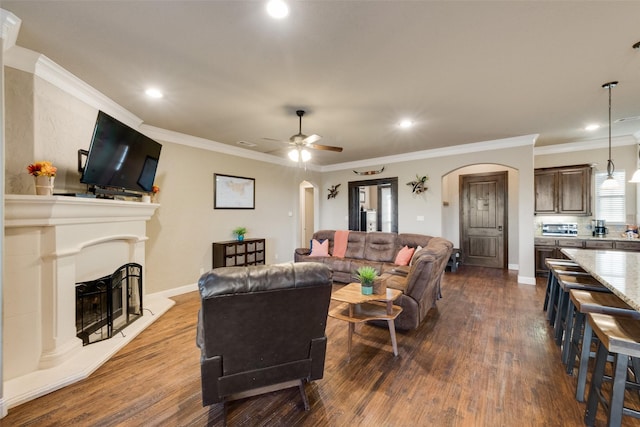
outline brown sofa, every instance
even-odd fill
[[[417,328],[428,312],[436,303],[440,296],[440,287],[441,279],[452,251],[454,244],[443,238],[417,234],[403,233],[369,232],[351,231],[349,234],[345,258],[331,256],[323,257],[311,257],[309,248],[297,248],[293,257],[296,262],[307,261],[323,263],[332,269],[334,282],[348,283],[355,282],[354,273],[361,266],[372,266],[378,271],[387,286],[396,289],[402,290],[403,294],[395,303],[404,309],[395,322],[396,328],[408,330]],[[399,266],[393,263],[397,254],[404,245],[415,248],[422,246],[421,250],[415,254],[411,266]],[[333,253],[333,242],[335,230],[323,230],[315,232],[312,239],[329,241],[329,254]]]
[[[217,268],[201,276],[198,283],[201,300],[197,330],[197,344],[200,349],[202,398],[204,406],[293,386],[299,387],[305,408],[310,409],[304,388],[305,382],[321,379],[323,375],[326,349],[325,330],[332,286],[331,271],[327,266],[311,263],[287,263],[262,266]]]

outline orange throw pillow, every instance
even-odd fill
[[[349,232],[348,230],[336,230],[334,236],[333,256],[341,258],[345,257],[347,247]]]
[[[413,254],[415,249],[413,248],[409,248],[408,246],[404,246],[398,253],[397,255],[394,263],[397,265],[403,266],[407,266],[412,257]]]

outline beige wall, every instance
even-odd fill
[[[247,237],[266,238],[266,263],[291,261],[299,239],[299,184],[304,180],[318,183],[318,173],[301,168],[278,165],[181,145],[159,140],[163,145],[156,181],[161,188],[159,199],[160,207],[147,225],[145,286],[148,293],[165,291],[196,283],[201,272],[211,269],[211,242],[235,238],[231,230],[239,225],[248,228]],[[26,166],[36,160],[51,160],[57,168],[56,192],[83,192],[86,187],[79,182],[80,175],[77,171],[77,149],[88,149],[97,114],[97,110],[49,83],[28,73],[5,67],[7,92],[5,98],[7,113],[6,143],[7,161],[5,169],[6,194],[34,194],[33,179],[26,171]],[[256,201],[254,210],[213,210],[213,173],[251,177],[255,179]]]
[[[497,164],[513,169],[518,176],[516,189],[510,189],[510,196],[514,198],[509,205],[509,220],[516,224],[510,235],[509,264],[519,265],[521,278],[534,278],[533,253],[533,140],[530,145],[525,145],[503,149],[482,151],[387,164],[383,172],[373,178],[398,177],[399,185],[398,203],[399,217],[398,232],[412,232],[445,237],[451,240],[459,240],[450,229],[445,229],[442,210],[443,193],[442,180],[446,175],[463,167],[480,164]],[[346,229],[348,225],[348,194],[344,191],[332,202],[324,203],[321,209],[321,228],[334,229]],[[360,176],[356,175],[351,169],[323,173],[323,188],[340,183],[344,186],[350,181],[362,180]],[[415,179],[416,174],[429,176],[428,184],[429,190],[419,195],[413,194],[407,183]],[[380,169],[380,166],[372,166],[366,169]],[[418,220],[422,216],[424,220]]]

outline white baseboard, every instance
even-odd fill
[[[518,283],[521,284],[532,285],[536,285],[536,281],[535,277],[530,277],[518,275]]]
[[[198,291],[198,287],[197,283],[193,283],[182,286],[150,294],[148,294],[149,297],[158,298],[169,298],[173,296],[179,295],[195,291]]]
[[[2,398],[0,398],[0,419],[4,418],[8,413],[8,409],[4,399]]]

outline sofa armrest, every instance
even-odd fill
[[[394,275],[397,275],[405,277],[408,276],[408,275],[410,271],[410,267],[408,266],[398,266],[393,268],[388,272]]]
[[[303,256],[304,257],[310,255],[311,251],[311,249],[307,248],[296,248],[294,251],[294,262],[300,262],[304,260]]]

